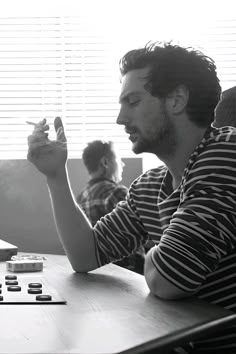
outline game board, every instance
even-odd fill
[[[3,304],[66,304],[66,300],[43,278],[35,277],[23,277],[19,275],[8,275],[0,275],[0,305]]]

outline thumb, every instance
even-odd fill
[[[64,125],[63,127],[62,119],[60,117],[56,117],[54,121],[54,126],[57,136],[57,141],[64,142],[66,142],[66,138],[64,130]]]

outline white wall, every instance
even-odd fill
[[[163,162],[157,158],[154,154],[143,153],[142,155],[143,163],[143,172],[144,172],[150,169],[155,168],[159,166],[163,165]]]

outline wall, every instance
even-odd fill
[[[2,160],[0,163],[0,238],[17,246],[19,251],[45,253],[62,254],[63,250],[58,238],[53,218],[49,196],[44,176],[37,172],[34,166],[26,160]],[[72,189],[75,194],[85,185],[88,177],[87,173],[80,159],[68,160],[68,168]],[[128,186],[138,176],[142,173],[142,158],[131,158],[129,159],[124,159],[125,165],[122,183]]]

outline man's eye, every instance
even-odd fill
[[[134,99],[136,100],[131,100],[129,103],[130,106],[134,106],[138,104],[140,101],[140,99]]]

